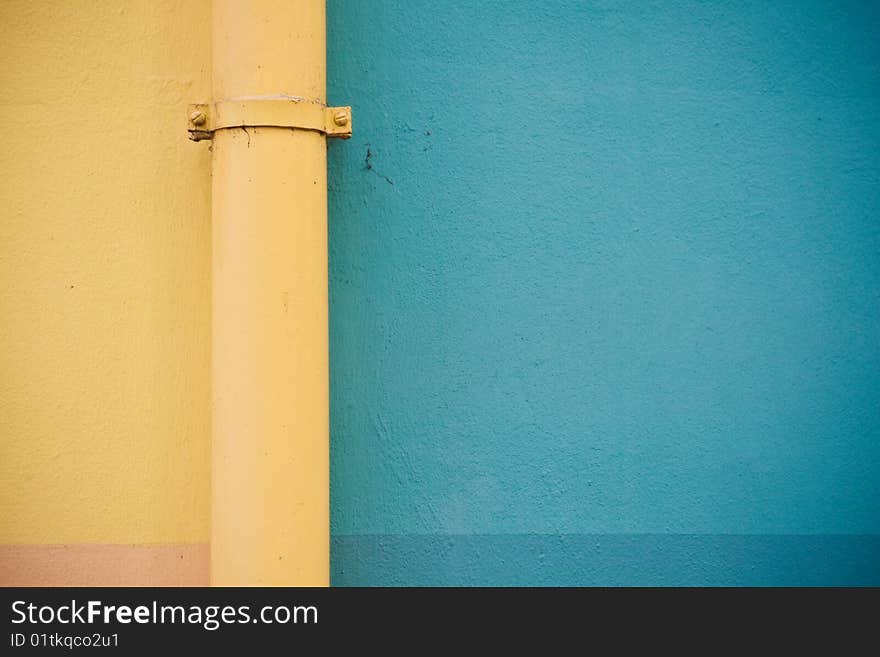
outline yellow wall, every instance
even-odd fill
[[[211,98],[210,0],[97,2],[2,0],[0,9],[0,276],[0,544],[202,544],[209,538],[210,342],[210,152],[186,139],[185,104]]]

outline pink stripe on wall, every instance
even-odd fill
[[[209,582],[209,545],[205,543],[193,544],[133,545],[81,544],[59,545],[12,545],[0,546],[0,586],[207,586]]]

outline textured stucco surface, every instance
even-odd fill
[[[331,399],[333,574],[335,584],[506,583],[880,583],[880,186],[880,7],[868,2],[388,2],[330,0],[328,7],[329,101],[354,105],[357,129],[352,141],[330,147]]]
[[[186,140],[184,110],[186,103],[210,98],[210,3],[206,1],[139,0],[135,2],[28,2],[5,0],[0,4],[0,117],[4,127],[0,157],[0,544],[134,543],[196,543],[208,541],[210,406],[210,153]]]

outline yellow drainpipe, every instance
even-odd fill
[[[325,0],[215,0],[213,7],[213,103],[188,108],[192,138],[212,138],[213,159],[212,218],[213,241],[213,398],[211,584],[223,586],[253,585],[322,586],[329,585],[329,429],[326,136],[350,135],[349,108],[325,108]]]

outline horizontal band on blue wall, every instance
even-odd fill
[[[531,535],[339,535],[332,538],[332,585],[441,586],[795,586],[880,585],[880,535],[728,535],[597,534]]]

